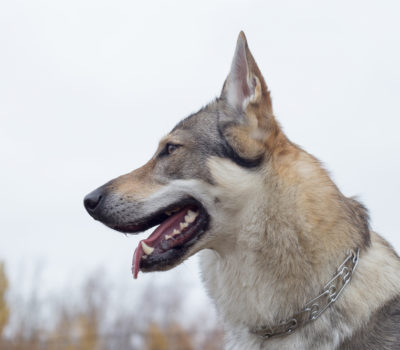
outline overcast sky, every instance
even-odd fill
[[[23,289],[24,279],[37,264],[45,266],[41,284],[51,291],[78,281],[96,266],[104,266],[134,293],[146,279],[171,278],[178,273],[195,286],[199,285],[197,261],[193,258],[175,271],[141,276],[137,281],[131,280],[130,264],[139,237],[126,238],[91,219],[82,206],[83,196],[108,180],[142,165],[155,151],[158,140],[182,118],[195,111],[219,94],[230,65],[238,32],[243,29],[247,36],[250,47],[272,92],[275,112],[289,138],[322,160],[345,195],[357,195],[370,210],[372,226],[400,250],[399,210],[400,182],[399,150],[400,104],[400,1],[199,1],[195,3],[187,1],[10,0],[0,2],[0,178],[1,188],[0,221],[0,259],[5,260],[13,284]]]

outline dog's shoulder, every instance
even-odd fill
[[[354,350],[358,349],[367,350],[374,350],[378,349],[383,350],[400,350],[400,292],[396,297],[391,300],[381,307],[369,320],[365,325],[350,338],[346,340],[339,348],[341,350]]]

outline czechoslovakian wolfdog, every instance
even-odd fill
[[[158,226],[148,238],[141,241],[135,252],[132,270],[135,279],[139,273],[171,269],[201,250],[202,277],[226,329],[226,349],[352,349],[367,350],[400,349],[400,260],[393,249],[381,236],[370,230],[366,209],[354,199],[345,197],[334,184],[317,159],[287,139],[274,116],[269,91],[262,75],[250,51],[244,34],[240,32],[230,72],[223,86],[221,96],[196,113],[179,122],[168,135],[161,140],[154,156],[141,168],[112,180],[85,197],[84,203],[89,215],[115,230],[133,234]]]

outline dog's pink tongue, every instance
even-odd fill
[[[144,253],[143,248],[141,242],[145,242],[148,246],[153,247],[159,242],[161,242],[167,234],[171,234],[175,228],[179,229],[180,223],[186,214],[187,214],[188,208],[185,208],[175,214],[159,225],[155,231],[146,239],[140,241],[134,253],[132,264],[132,271],[134,279],[137,279],[138,274],[140,265],[140,261]]]

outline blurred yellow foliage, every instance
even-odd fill
[[[150,323],[148,329],[146,339],[146,350],[168,350],[168,340],[165,334],[158,325],[154,323]]]
[[[79,318],[79,332],[80,334],[79,341],[81,345],[80,350],[96,350],[98,347],[98,321],[95,315],[87,314],[82,314]]]
[[[170,345],[170,350],[194,350],[193,346],[192,345],[192,336],[189,332],[182,328],[182,326],[176,322],[173,322],[168,328],[169,339],[171,339],[172,345],[171,347]]]
[[[154,287],[149,288],[136,302],[143,307],[149,305],[155,310],[166,310],[166,313],[151,313],[139,317],[135,309],[126,311],[122,309],[111,318],[108,317],[110,294],[109,286],[104,279],[97,278],[102,273],[97,273],[87,279],[78,293],[77,298],[69,298],[72,294],[63,294],[57,303],[46,298],[41,299],[37,297],[40,286],[37,282],[31,291],[27,293],[29,299],[17,298],[10,298],[10,300],[18,300],[18,303],[6,302],[6,294],[14,292],[8,288],[8,279],[5,272],[4,264],[0,262],[0,350],[183,350],[218,350],[222,348],[222,333],[219,328],[204,331],[202,322],[198,322],[190,327],[184,326],[185,322],[184,315],[177,313],[181,306],[182,300],[179,293],[183,293],[183,288],[177,288],[174,284],[165,294],[169,296],[174,294],[176,298],[160,298]],[[9,330],[4,335],[3,331],[9,320],[10,309],[13,317]],[[43,310],[47,310],[51,316],[47,318],[42,316]]]
[[[1,338],[3,330],[8,321],[9,315],[9,309],[7,303],[5,299],[5,295],[7,291],[8,287],[8,279],[6,274],[5,271],[4,263],[0,263],[0,338]]]

